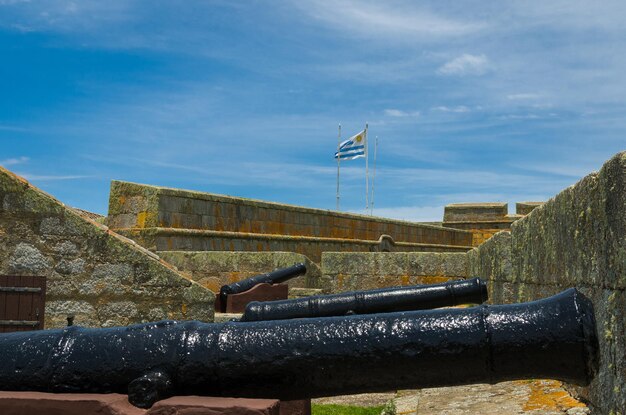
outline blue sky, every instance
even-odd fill
[[[110,180],[117,179],[329,209],[335,208],[337,124],[341,122],[345,138],[369,123],[370,157],[374,136],[379,137],[374,215],[413,220],[441,220],[444,204],[459,202],[545,200],[592,171],[625,146],[626,110],[626,3],[622,1],[420,1],[284,0],[262,1],[36,1],[0,0],[0,163],[69,205],[106,214]],[[360,212],[364,209],[364,159],[342,162],[342,210]]]

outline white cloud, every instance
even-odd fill
[[[455,58],[441,66],[437,71],[439,74],[446,75],[456,75],[460,76],[471,75],[481,75],[485,73],[490,69],[490,65],[489,61],[485,55],[478,55],[464,54],[456,58]]]
[[[386,115],[392,117],[419,117],[421,112],[417,111],[413,111],[409,112],[397,109],[387,109],[384,111]]]
[[[20,3],[28,3],[31,1],[29,0],[0,0],[0,6],[9,6]]]
[[[397,3],[392,6],[384,3],[347,0],[342,0],[331,2],[318,0],[310,2],[293,2],[293,5],[312,17],[330,24],[333,28],[341,30],[348,34],[369,37],[392,36],[396,37],[400,36],[423,37],[459,36],[479,31],[486,25],[481,22],[469,22],[445,17],[424,9],[417,9],[413,4]]]
[[[29,181],[51,181],[68,180],[85,179],[90,178],[93,176],[79,175],[39,175],[24,173],[15,173]]]
[[[534,100],[538,99],[542,97],[542,95],[535,93],[519,93],[515,94],[511,94],[507,95],[507,99],[509,100],[518,101],[530,100]]]
[[[446,112],[461,113],[466,113],[471,111],[469,107],[463,106],[450,107],[446,106],[439,106],[431,108],[436,111]]]
[[[6,160],[0,160],[0,165],[6,167],[24,163],[28,162],[29,158],[27,157],[21,156],[23,157],[4,159]]]

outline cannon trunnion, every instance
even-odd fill
[[[486,283],[478,278],[468,280],[453,281],[440,284],[408,286],[365,291],[356,291],[330,295],[309,297],[297,299],[262,302],[252,302],[248,304],[240,321],[279,320],[283,319],[340,316],[350,314],[368,314],[428,309],[466,304],[481,304],[488,299],[488,295]]]
[[[369,392],[475,383],[493,383],[506,380],[530,378],[550,378],[586,386],[594,375],[597,367],[597,342],[592,304],[574,288],[553,297],[528,303],[490,306],[486,305],[463,309],[445,309],[324,318],[217,324],[166,321],[119,328],[92,329],[75,327],[34,332],[18,332],[0,335],[0,390],[64,392],[128,392],[131,403],[148,408],[157,400],[177,394],[281,399],[286,400]]]

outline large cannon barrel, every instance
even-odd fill
[[[281,399],[287,400],[391,390],[477,383],[487,383],[526,378],[550,378],[581,385],[589,384],[597,368],[597,342],[592,303],[574,288],[553,297],[529,303],[379,314],[307,319],[215,324],[165,321],[118,328],[90,329],[76,326],[53,330],[0,334],[0,390],[66,392],[128,392],[130,401],[137,406],[149,407],[157,400],[177,394]]]
[[[227,295],[241,293],[246,291],[261,283],[275,284],[283,282],[301,275],[305,274],[307,270],[304,263],[299,263],[289,267],[278,269],[274,271],[258,275],[227,285],[223,285],[220,289],[220,297],[224,300]]]
[[[488,299],[488,295],[486,283],[478,278],[449,282],[441,284],[408,286],[365,291],[356,291],[330,295],[309,297],[297,299],[260,302],[252,302],[247,305],[242,317],[241,321],[279,320],[284,319],[337,316],[352,314],[367,314],[414,310],[421,310],[472,303],[481,304]]]

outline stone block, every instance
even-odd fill
[[[526,215],[536,208],[542,205],[545,202],[520,202],[516,203],[516,214],[519,215]]]
[[[84,272],[85,268],[85,260],[82,258],[75,258],[77,259],[70,260],[66,259],[62,259],[56,263],[55,269],[59,274],[70,275],[80,274]]]
[[[39,274],[50,268],[50,262],[38,248],[30,244],[24,243],[19,243],[13,251],[9,260],[9,272],[12,273],[24,275],[29,274]]]
[[[507,231],[503,231],[498,233],[479,247],[475,248],[467,254],[467,276],[471,278],[476,276],[488,279],[494,279],[511,282],[515,281],[517,276],[513,273],[512,256],[513,258],[511,233]]]
[[[462,222],[485,221],[500,220],[505,218],[508,213],[508,203],[466,203],[450,204],[444,207],[444,222]]]
[[[409,275],[424,276],[443,275],[443,261],[442,254],[428,252],[430,253],[414,253],[408,254],[408,270]]]

